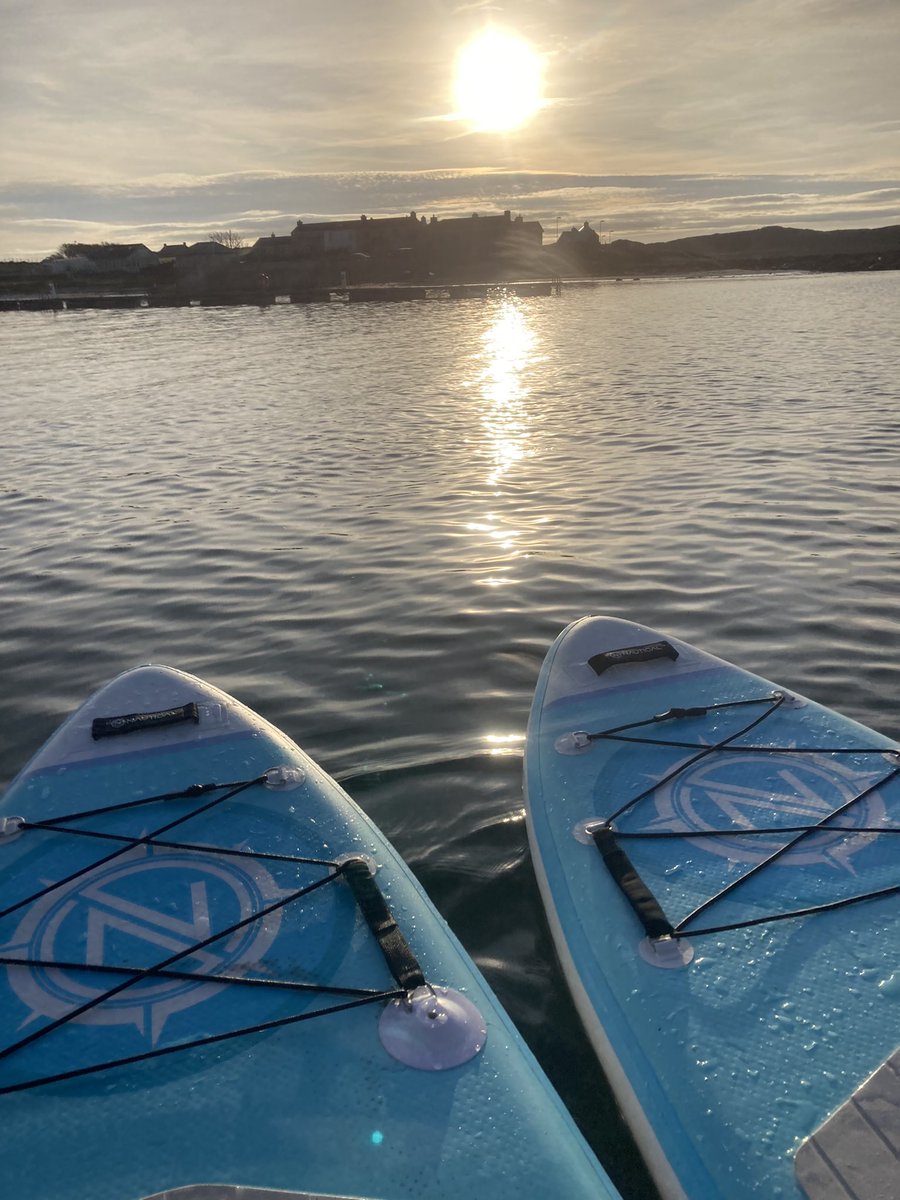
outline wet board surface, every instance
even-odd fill
[[[295,1194],[352,1197],[613,1197],[614,1190],[486,984],[390,845],[343,791],[284,735],[223,692],[179,671],[149,666],[121,675],[67,721],[10,786],[0,811],[0,1115],[4,1130],[2,1176],[7,1194],[37,1200],[133,1200],[153,1196],[267,1199]],[[362,913],[373,898],[356,896],[346,856],[366,865],[429,986],[398,985],[396,944],[390,961]]]
[[[800,1185],[804,1155],[797,1152],[900,1045],[900,937],[897,920],[900,843],[888,830],[900,827],[900,762],[896,742],[672,637],[630,622],[591,616],[568,626],[549,651],[538,682],[527,735],[525,770],[529,838],[551,928],[579,1012],[661,1191],[665,1197],[826,1199]],[[883,1105],[882,1141],[900,1144],[897,1111]]]

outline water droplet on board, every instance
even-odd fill
[[[900,1000],[900,972],[895,972],[890,976],[878,984],[880,994],[891,1000]]]

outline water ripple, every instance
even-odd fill
[[[525,848],[519,758],[532,689],[546,648],[564,623],[590,610],[635,618],[680,635],[897,736],[900,693],[898,573],[900,350],[893,325],[900,275],[665,281],[570,291],[553,300],[4,315],[0,328],[4,360],[4,477],[0,486],[0,660],[6,685],[0,701],[0,778],[8,778],[66,711],[116,671],[146,660],[169,662],[208,676],[283,727],[340,779],[394,840],[499,992],[626,1193],[642,1196],[645,1180],[589,1057],[557,969]]]

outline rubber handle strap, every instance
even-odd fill
[[[662,640],[657,642],[599,653],[588,659],[588,662],[598,676],[613,666],[651,661],[660,658],[667,658],[673,661],[678,658],[678,652],[669,642]]]
[[[592,829],[592,836],[614,881],[626,897],[648,936],[652,939],[673,935],[674,930],[655,897],[641,878],[633,864],[618,843],[614,832],[608,825]]]
[[[183,705],[153,712],[125,714],[120,716],[95,718],[92,723],[92,739],[97,740],[108,737],[191,721],[199,724],[200,717],[198,705],[193,701]]]
[[[399,986],[407,991],[412,991],[426,983],[425,977],[419,964],[398,926],[384,897],[370,872],[369,865],[364,859],[350,859],[343,864],[343,873],[353,893],[361,913],[378,942],[391,973]]]

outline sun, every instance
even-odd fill
[[[525,40],[499,31],[487,30],[463,49],[457,59],[455,88],[457,115],[471,123],[475,129],[485,132],[500,132],[513,130],[528,121],[542,106],[542,61]]]

